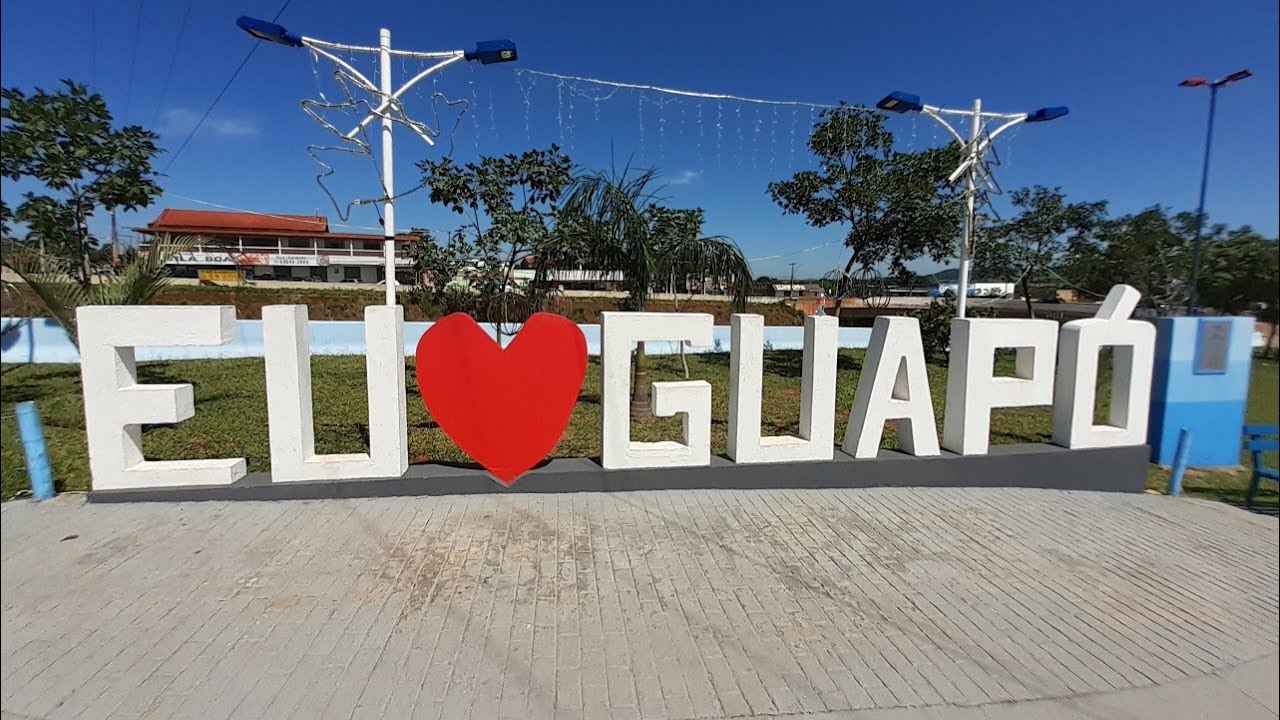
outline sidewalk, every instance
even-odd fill
[[[1278,521],[1214,503],[1154,496],[999,489],[878,489],[809,491],[700,491],[559,495],[490,495],[305,502],[88,505],[71,495],[40,505],[22,500],[1,506],[0,709],[7,718],[679,718],[712,717],[881,718],[1109,718],[1276,717],[1280,606]]]

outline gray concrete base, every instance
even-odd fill
[[[1147,446],[1070,450],[1047,444],[993,445],[988,456],[960,456],[945,452],[939,457],[919,458],[884,449],[876,459],[854,459],[838,451],[833,461],[778,464],[738,464],[716,456],[709,467],[626,470],[604,470],[595,459],[581,458],[554,459],[530,471],[506,488],[481,468],[430,464],[411,466],[403,477],[350,480],[272,483],[268,473],[253,473],[228,486],[196,486],[90,491],[90,502],[114,502],[309,499],[497,493],[546,493],[689,489],[857,488],[876,487],[1010,487],[1143,493],[1149,454]]]

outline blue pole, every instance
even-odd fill
[[[48,460],[46,444],[39,415],[34,401],[26,401],[16,404],[15,414],[23,447],[26,464],[34,497],[39,501],[51,499],[54,495],[53,478]]]
[[[1187,428],[1181,428],[1175,454],[1168,494],[1172,496],[1180,496],[1182,488],[1183,477],[1186,469],[1191,442],[1191,430]]]

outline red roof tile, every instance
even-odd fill
[[[156,220],[148,224],[147,229],[161,232],[173,228],[183,228],[202,227],[210,231],[221,230],[255,230],[328,233],[328,221],[326,217],[318,216],[285,215],[179,209],[164,209]]]
[[[144,227],[133,228],[136,232],[146,235],[177,235],[228,236],[233,241],[235,236],[252,237],[293,237],[321,239],[379,241],[383,239],[382,234],[329,232],[327,217],[176,209],[163,209],[159,217]],[[398,234],[395,241],[404,242],[417,240],[416,235]]]

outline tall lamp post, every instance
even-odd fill
[[[386,292],[386,305],[396,305],[395,274],[395,239],[392,129],[394,123],[390,112],[401,96],[426,77],[459,61],[478,61],[484,65],[515,61],[517,57],[516,45],[509,40],[480,41],[472,51],[459,50],[428,52],[391,49],[390,30],[380,29],[380,41],[377,47],[349,45],[324,41],[287,32],[281,25],[242,15],[237,21],[237,25],[255,38],[291,47],[305,47],[335,63],[363,89],[380,98],[380,102],[358,125],[345,135],[346,140],[352,139],[376,118],[381,118],[384,257]],[[437,61],[393,91],[391,72],[393,56]],[[377,54],[379,58],[379,85],[375,84],[332,51],[354,52]],[[435,144],[426,133],[417,132],[430,145]]]
[[[975,203],[982,162],[997,136],[1018,124],[1044,122],[1068,115],[1068,107],[1046,107],[1027,113],[996,113],[983,111],[980,99],[975,100],[973,110],[954,110],[922,104],[918,95],[894,91],[878,102],[876,108],[896,113],[918,112],[933,119],[947,129],[964,150],[964,159],[948,178],[948,183],[955,183],[963,174],[967,179],[966,204],[963,234],[959,252],[960,263],[957,294],[957,318],[965,318],[969,282],[971,245],[975,222]],[[968,141],[948,120],[947,116],[968,117],[971,123]],[[994,131],[984,133],[987,121],[1003,121]]]
[[[1209,111],[1195,228],[1192,272],[1187,309],[1187,315],[1195,315],[1198,298],[1198,289],[1202,252],[1202,234],[1205,205],[1217,92],[1221,88],[1252,76],[1252,72],[1246,69],[1231,74],[1217,81],[1212,82],[1204,78],[1188,78],[1180,83],[1179,87],[1208,87],[1210,92]]]

